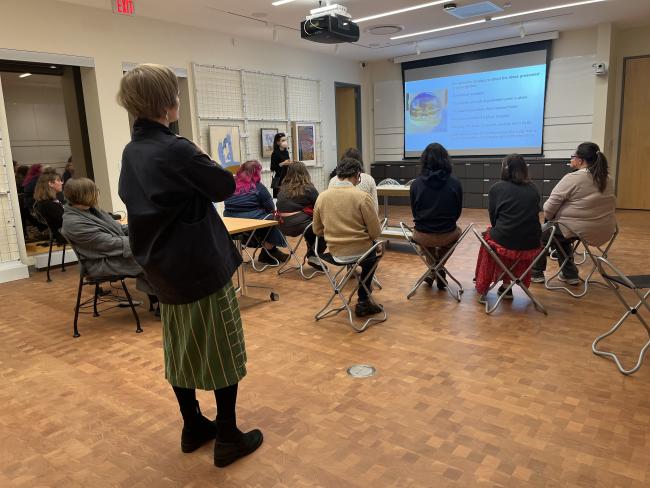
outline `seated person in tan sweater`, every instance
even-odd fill
[[[314,209],[313,222],[313,230],[316,235],[324,236],[334,261],[345,260],[363,255],[374,243],[381,233],[381,226],[372,197],[357,188],[361,178],[362,166],[356,159],[344,158],[337,166],[337,181],[319,196]],[[358,292],[358,302],[355,308],[355,314],[359,317],[383,312],[381,305],[375,304],[364,287],[360,286]],[[361,278],[368,290],[372,293],[373,268],[381,255],[373,251],[361,264]]]

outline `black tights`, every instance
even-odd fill
[[[237,398],[238,384],[234,384],[214,391],[217,408],[217,434],[220,439],[224,441],[234,441],[238,439],[241,433],[237,427],[236,420],[236,402]],[[176,395],[184,422],[189,425],[199,416],[198,405],[196,398],[196,390],[174,386],[172,387]]]

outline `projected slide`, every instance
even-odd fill
[[[431,142],[442,143],[453,155],[491,155],[515,152],[532,154],[541,152],[546,78],[546,64],[536,65],[405,82],[405,151],[407,155],[419,153]]]

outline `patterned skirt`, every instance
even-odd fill
[[[165,371],[165,376],[171,385],[191,389],[216,390],[238,383],[246,374],[246,355],[244,338],[237,297],[231,281],[223,288],[212,294],[189,304],[173,305],[161,303],[160,307],[163,330],[163,340]]]

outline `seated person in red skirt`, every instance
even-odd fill
[[[527,268],[540,252],[541,228],[539,219],[540,205],[540,196],[536,186],[528,179],[528,169],[523,157],[517,154],[512,154],[503,159],[501,181],[492,186],[489,192],[489,213],[491,225],[484,234],[484,238],[495,250],[506,266],[511,267],[515,261],[520,260],[512,271],[517,277]],[[476,271],[476,287],[480,303],[486,303],[486,295],[490,287],[501,275],[502,271],[482,246],[479,252]],[[504,275],[503,282],[497,293],[502,294],[511,280]],[[526,287],[530,287],[531,275],[530,271],[522,282]],[[512,290],[503,298],[512,299]]]

